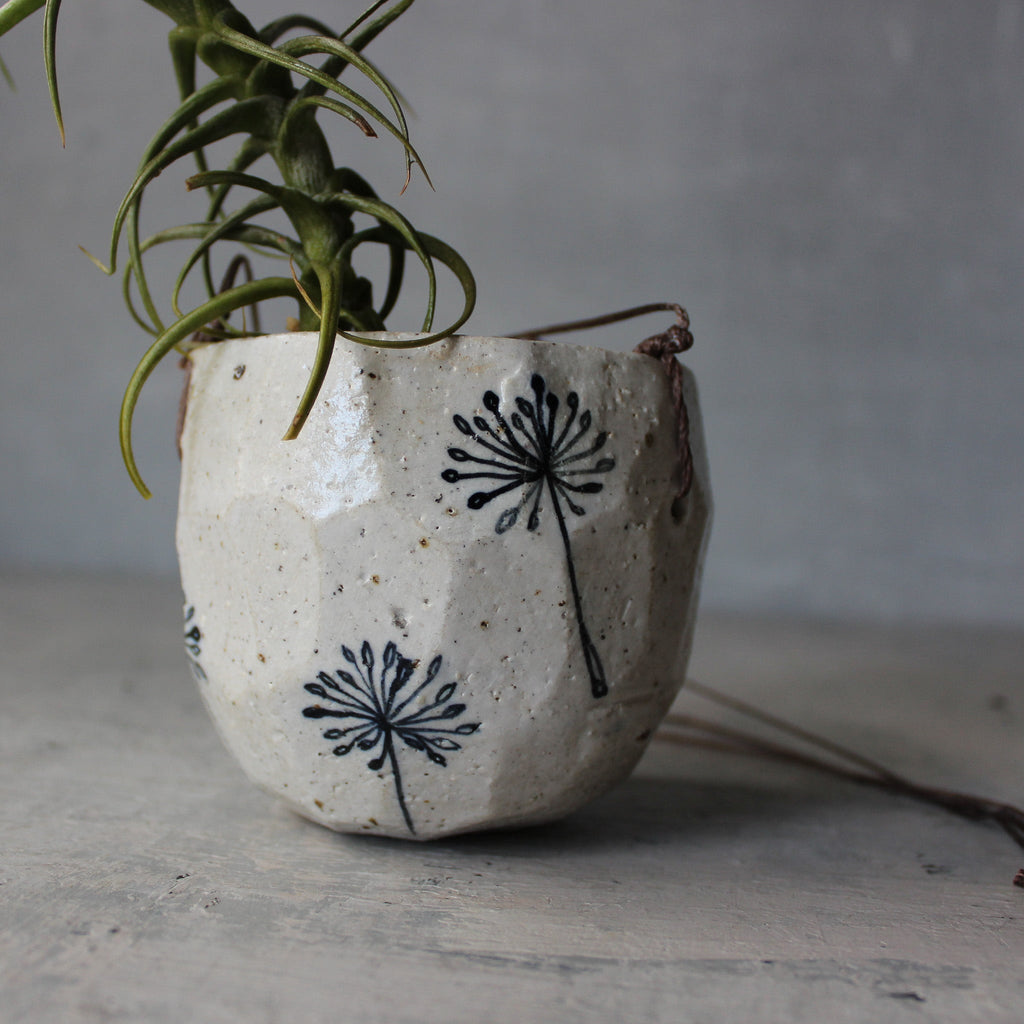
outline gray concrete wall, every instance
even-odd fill
[[[677,299],[691,311],[718,505],[705,594],[713,606],[905,618],[950,617],[1024,623],[1024,402],[1024,289],[1024,11],[1019,0],[834,0],[693,0],[488,2],[421,0],[372,50],[415,107],[414,132],[438,188],[435,195],[417,181],[403,205],[416,222],[460,247],[477,272],[482,300],[469,328],[488,335],[656,300]],[[65,4],[59,57],[70,133],[62,153],[43,95],[38,21],[0,48],[18,81],[19,93],[0,92],[0,226],[4,245],[0,293],[0,563],[171,571],[176,468],[172,439],[179,375],[170,367],[158,375],[139,409],[139,455],[157,498],[138,502],[118,463],[114,422],[120,391],[144,343],[108,282],[75,249],[79,242],[102,253],[109,222],[144,139],[171,106],[161,15],[131,0]],[[348,136],[344,158],[358,168],[379,168],[380,189],[394,200],[402,181],[395,149]],[[183,190],[172,173],[147,209],[155,226],[170,222]],[[655,320],[595,335],[593,342],[624,349],[657,327]],[[343,4],[308,0],[308,12],[341,22]],[[281,11],[271,0],[250,7],[258,22]],[[414,326],[412,307],[395,326]]]

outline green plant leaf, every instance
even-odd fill
[[[351,341],[377,347],[406,349],[426,346],[448,338],[458,330],[469,318],[475,306],[476,298],[476,284],[469,266],[457,251],[439,239],[421,232],[418,236],[421,244],[431,258],[435,259],[450,270],[458,280],[463,289],[464,297],[463,310],[457,319],[445,329],[423,337],[404,341],[397,341],[363,337],[353,333],[344,331],[339,332],[342,336]]]
[[[210,299],[173,324],[154,341],[138,364],[127,386],[122,404],[119,422],[119,432],[121,451],[129,476],[143,497],[150,498],[151,493],[142,478],[135,460],[132,442],[132,421],[141,390],[156,366],[188,336],[203,328],[208,323],[254,303],[279,297],[299,297],[295,282],[289,278],[265,278],[237,286]]]
[[[209,252],[211,247],[218,241],[226,238],[237,229],[243,227],[250,218],[279,207],[279,203],[271,196],[262,196],[236,211],[223,220],[209,227],[207,231],[180,270],[172,294],[172,304],[176,315],[182,316],[179,304],[180,291],[190,271]],[[301,245],[298,241],[292,243],[289,254],[294,258],[303,251]],[[283,244],[285,236],[279,236],[284,251]]]
[[[184,103],[196,90],[196,75],[198,35],[195,30],[176,26],[169,34],[168,43],[179,91],[179,97]],[[201,148],[195,152],[194,157],[198,171],[202,171],[208,169],[204,152]]]
[[[197,131],[196,117],[237,94],[237,83],[230,79],[216,79],[188,97],[158,131],[144,151],[143,167],[160,155],[177,135],[192,124]],[[141,190],[128,209],[125,224],[128,241],[128,253],[141,300],[151,323],[157,332],[163,331],[164,326],[150,289],[143,265],[139,245],[139,230],[138,225],[141,196]],[[213,294],[212,282],[208,282],[208,291]],[[201,147],[194,152],[201,157]]]
[[[344,265],[351,263],[356,250],[361,244],[377,242],[388,246],[389,252],[389,276],[385,295],[378,313],[379,318],[384,321],[393,309],[399,296],[404,275],[405,257],[406,249],[400,235],[388,226],[379,226],[354,233],[345,243],[339,255],[339,261]]]
[[[406,150],[407,164],[414,162],[423,168],[422,162],[409,141],[407,127],[396,96],[379,73],[374,71],[376,78],[370,77],[384,93],[395,110],[400,127],[396,125],[374,105],[358,93],[296,57],[293,53],[329,52],[319,47],[306,51],[310,39],[317,38],[326,47],[339,46],[357,56],[350,48],[325,37],[302,37],[288,42],[277,48],[266,45],[228,26],[221,16],[215,22],[215,31],[219,38],[242,52],[283,68],[322,85],[329,91],[334,92],[362,111],[400,141]],[[369,67],[366,61],[359,57],[362,64]]]
[[[239,173],[244,172],[254,163],[269,151],[269,145],[265,140],[253,138],[246,138],[233,159],[226,169],[228,173]],[[212,191],[211,203],[207,211],[207,219],[212,222],[217,219],[220,215],[229,193],[234,186],[230,181],[225,181],[215,188],[211,186],[203,186]]]
[[[59,95],[56,73],[56,38],[57,22],[61,0],[46,0],[44,14],[44,66],[52,107],[58,126],[62,146],[66,145],[66,136]]]
[[[328,97],[317,96],[296,99],[291,102],[282,127],[282,133],[287,130],[288,123],[303,112],[312,109],[319,108],[326,109],[341,116],[357,126],[367,137],[376,137],[376,133],[370,123],[352,107]]]
[[[346,64],[354,67],[370,80],[383,94],[392,108],[400,129],[391,133],[401,140],[406,149],[407,171],[406,186],[413,161],[419,165],[429,185],[433,187],[422,161],[408,142],[408,128],[400,100],[395,89],[380,71],[351,47],[337,40],[324,37],[308,36],[291,40],[279,47],[280,52],[299,58],[316,54],[336,57],[344,60]],[[371,106],[365,99],[363,109],[367,110]],[[386,119],[379,121],[387,127]]]
[[[150,182],[175,161],[201,147],[239,133],[261,133],[267,123],[268,118],[279,111],[279,101],[274,97],[256,97],[241,102],[215,115],[195,128],[176,138],[155,155],[138,173],[116,214],[112,234],[109,265],[105,266],[93,258],[99,267],[109,274],[115,272],[117,249],[126,218]]]
[[[350,49],[360,52],[388,26],[410,7],[414,0],[401,0],[369,24],[349,43]],[[386,4],[389,0],[378,0],[339,36],[340,39],[345,39],[378,10]],[[348,63],[344,58],[332,57],[321,66],[321,72],[331,78],[338,78]],[[302,90],[302,95],[314,95],[322,92],[322,88],[318,83],[309,82]]]
[[[358,52],[363,49],[387,27],[410,7],[415,0],[398,0],[390,9],[370,23],[349,45]],[[387,4],[388,0],[378,0],[341,34],[342,39],[346,38],[378,10]]]
[[[340,204],[350,209],[372,216],[380,222],[394,228],[402,238],[409,249],[415,253],[423,265],[428,275],[428,290],[427,305],[422,330],[428,333],[432,326],[437,293],[436,276],[430,256],[424,247],[417,232],[408,220],[392,207],[378,199],[361,196],[346,192],[336,192],[322,198],[324,202]]]
[[[228,167],[228,172],[243,172],[260,158],[268,152],[268,144],[263,140],[249,137],[243,140],[241,145]],[[224,183],[218,186],[209,185],[205,187],[210,194],[211,200],[207,212],[207,221],[213,223],[221,218],[223,207],[233,186],[229,183]],[[210,267],[209,254],[203,256],[203,266],[202,270],[208,293],[212,297],[216,292]]]
[[[189,190],[194,190],[212,185],[228,185],[232,187],[246,187],[266,194],[272,197],[280,204],[285,190],[285,186],[277,186],[263,178],[238,171],[222,170],[213,170],[192,175],[187,180],[186,184]]]
[[[242,86],[237,80],[230,78],[217,78],[188,95],[158,130],[147,145],[140,163],[140,170],[168,146],[173,139],[186,129],[198,127],[197,118],[219,104],[238,96]]]
[[[139,217],[140,199],[137,199],[130,207],[126,221],[129,263],[137,282],[138,290],[147,314],[157,332],[163,331],[164,327],[149,286],[142,260],[139,242]]]
[[[298,265],[304,258],[299,243],[276,230],[256,225],[244,224],[236,226],[224,233],[224,240],[241,243],[262,250],[273,250],[284,258],[292,259]],[[211,225],[206,222],[195,222],[165,229],[145,239],[140,248],[144,252],[158,245],[185,240],[202,240],[211,231]]]
[[[266,44],[271,45],[288,32],[297,29],[307,30],[328,36],[334,36],[333,30],[323,22],[315,18],[299,14],[292,14],[278,19],[265,25],[258,33],[260,40]]]
[[[46,0],[9,0],[0,6],[0,37],[5,34],[16,25],[39,9],[43,7]]]
[[[321,295],[320,324],[317,349],[307,383],[292,421],[284,435],[283,440],[292,440],[298,437],[319,394],[331,361],[336,341],[340,301],[341,283],[340,274],[335,267],[317,274],[320,285]]]
[[[331,179],[331,191],[340,192],[349,192],[362,196],[377,199],[377,195],[366,179],[350,168],[345,167],[336,169]]]
[[[273,252],[280,257],[289,259],[304,270],[304,255],[298,242],[283,235],[278,231],[255,225],[241,225],[223,233],[223,240],[238,243],[257,251],[263,256]],[[141,242],[140,251],[144,253],[161,244],[186,240],[203,240],[211,230],[211,225],[205,221],[166,228]],[[133,267],[127,266],[123,274],[122,293],[127,307],[135,322],[148,333],[155,336],[161,333],[139,315],[131,298],[131,283],[134,278]]]

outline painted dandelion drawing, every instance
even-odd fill
[[[447,754],[461,749],[461,738],[477,732],[481,723],[451,724],[466,711],[466,704],[452,702],[457,687],[454,681],[441,686],[432,696],[426,693],[440,673],[442,658],[439,654],[430,663],[422,681],[416,686],[411,681],[419,662],[403,656],[392,641],[385,646],[378,675],[375,655],[369,642],[363,643],[358,656],[344,645],[340,652],[352,668],[318,673],[318,682],[305,684],[305,690],[321,701],[303,709],[303,716],[313,719],[339,719],[339,725],[325,730],[322,737],[335,743],[332,754],[343,757],[354,750],[375,755],[366,764],[373,773],[390,768],[401,812],[411,834],[417,832],[406,802],[399,753],[405,747],[423,754],[435,765],[447,767]]]
[[[577,624],[593,697],[598,698],[609,693],[603,667],[584,620],[582,600],[570,543],[565,509],[579,517],[586,513],[574,496],[600,493],[604,485],[601,481],[584,479],[613,470],[616,461],[610,456],[596,457],[606,444],[608,433],[602,430],[589,438],[593,418],[588,410],[581,411],[578,393],[570,392],[565,401],[566,413],[559,423],[559,398],[549,390],[539,373],[531,377],[532,401],[518,396],[515,401],[516,410],[507,417],[500,410],[499,396],[491,390],[484,393],[483,404],[493,418],[493,422],[482,416],[473,417],[472,423],[459,414],[452,419],[457,429],[476,444],[475,454],[457,446],[447,449],[451,460],[465,465],[464,469],[447,468],[441,475],[446,482],[489,481],[488,488],[471,493],[466,505],[476,511],[503,495],[513,494],[518,500],[500,513],[494,529],[499,535],[514,527],[527,509],[527,530],[536,531],[540,522],[541,503],[546,493],[550,499],[564,546]]]
[[[190,670],[196,682],[206,682],[207,676],[200,662],[202,633],[195,619],[195,607],[189,604],[185,610],[184,627],[184,639]]]

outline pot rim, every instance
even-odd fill
[[[367,340],[360,342],[339,333],[336,337],[336,345],[340,348],[347,346],[362,347],[374,352],[399,354],[413,356],[417,353],[432,353],[451,350],[454,346],[472,343],[531,346],[590,353],[598,352],[608,357],[630,360],[634,358],[656,362],[652,357],[629,349],[612,349],[600,345],[575,343],[567,341],[542,338],[522,338],[513,336],[474,334],[453,334],[439,341],[426,345],[372,344],[376,341],[389,342],[409,342],[430,337],[429,332],[395,331],[373,332],[361,332],[353,337]],[[285,342],[294,340],[312,344],[318,343],[319,337],[316,331],[281,331],[194,342],[185,356],[189,359],[195,353],[215,350],[219,346],[234,343],[242,344],[263,341]]]

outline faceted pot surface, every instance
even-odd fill
[[[339,343],[322,394],[298,440],[283,441],[317,347],[314,334],[294,334],[216,343],[194,350],[182,440],[183,463],[177,541],[186,608],[185,643],[203,698],[224,741],[249,776],[308,817],[338,830],[426,839],[471,830],[539,822],[563,816],[629,774],[685,678],[710,511],[706,460],[693,378],[683,376],[695,478],[679,503],[676,416],[664,367],[648,356],[534,341],[461,337],[421,349],[391,350]]]

